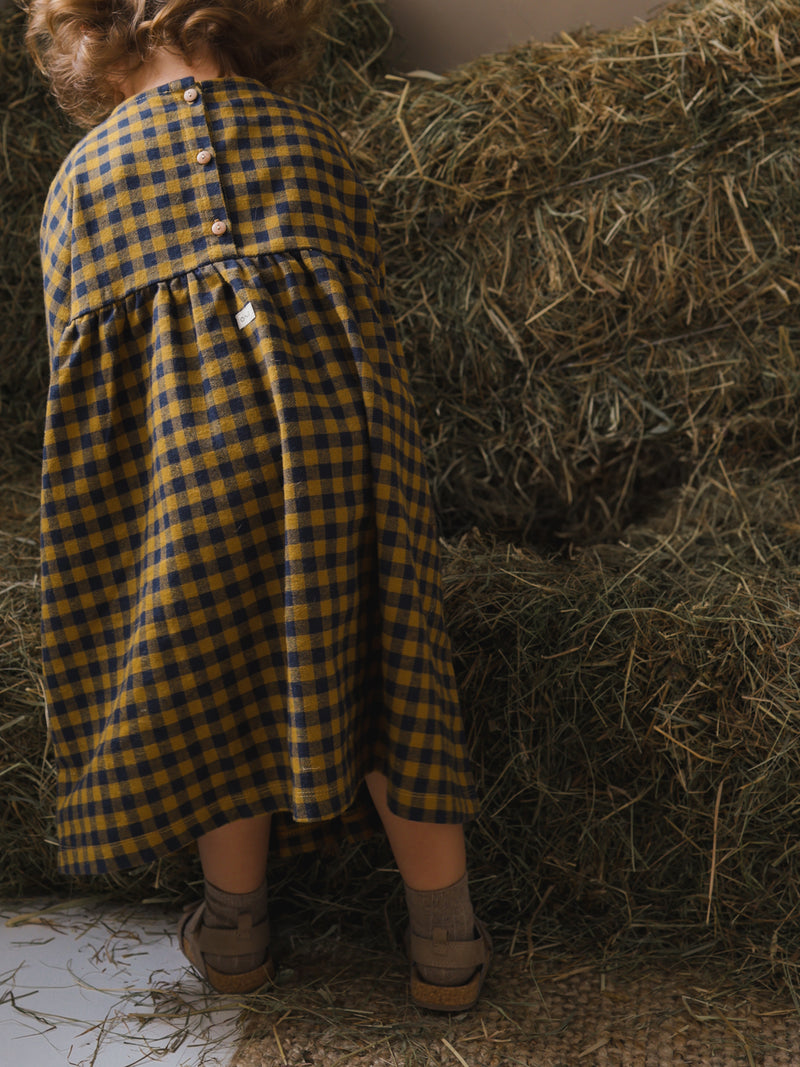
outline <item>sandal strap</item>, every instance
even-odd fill
[[[197,946],[202,954],[210,954],[223,957],[254,953],[266,953],[270,943],[270,931],[268,919],[253,925],[252,916],[246,913],[239,915],[237,929],[209,927],[203,921],[206,909],[204,904],[198,919]]]
[[[446,930],[435,927],[432,938],[423,938],[411,933],[409,940],[409,951],[411,959],[416,965],[445,968],[481,968],[486,961],[487,947],[481,932],[477,930],[478,936],[470,941],[456,941],[448,938]]]

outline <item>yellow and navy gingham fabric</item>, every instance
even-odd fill
[[[376,767],[388,774],[390,804],[401,817],[457,823],[474,815],[475,805],[442,606],[438,546],[413,403],[385,291],[381,257],[371,207],[340,140],[320,116],[240,77],[195,83],[190,77],[130,98],[71,152],[50,189],[42,226],[42,251],[51,356],[42,499],[43,648],[46,696],[58,772],[59,868],[74,875],[106,872],[152,861],[233,818],[275,812],[275,844],[283,853],[314,847],[332,830],[364,830],[363,774]]]

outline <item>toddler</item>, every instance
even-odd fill
[[[63,109],[90,130],[65,160],[46,198],[41,239],[51,370],[44,448],[42,506],[43,653],[46,700],[57,766],[59,869],[75,876],[111,872],[150,862],[196,841],[205,879],[204,901],[185,915],[179,930],[182,951],[214,989],[234,994],[255,990],[272,977],[266,879],[268,846],[284,854],[317,847],[326,835],[362,831],[377,810],[406,887],[412,999],[425,1008],[459,1011],[476,1003],[492,953],[490,935],[471,910],[462,826],[476,810],[443,610],[438,542],[409,382],[387,298],[377,229],[368,198],[339,136],[319,114],[279,94],[302,73],[315,27],[324,15],[322,0],[29,0],[27,42]]]

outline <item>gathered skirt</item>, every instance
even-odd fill
[[[438,822],[464,822],[476,809],[449,642],[445,629],[437,535],[417,423],[401,353],[382,289],[354,263],[309,248],[206,264],[113,301],[74,320],[69,355],[54,366],[47,416],[42,507],[43,635],[46,697],[58,772],[59,863],[73,875],[106,872],[153,861],[232,819],[274,812],[273,844],[282,853],[311,848],[344,823],[360,834],[371,821],[359,786],[373,768],[389,776],[389,806],[401,817]]]

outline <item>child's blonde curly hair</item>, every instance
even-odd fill
[[[39,69],[44,73],[61,108],[81,126],[90,127],[105,118],[120,100],[119,79],[145,62],[155,49],[165,47],[181,53],[189,62],[201,54],[216,60],[223,75],[235,74],[256,79],[276,90],[308,74],[323,38],[312,31],[322,25],[330,0],[27,0],[28,20],[26,43]]]

